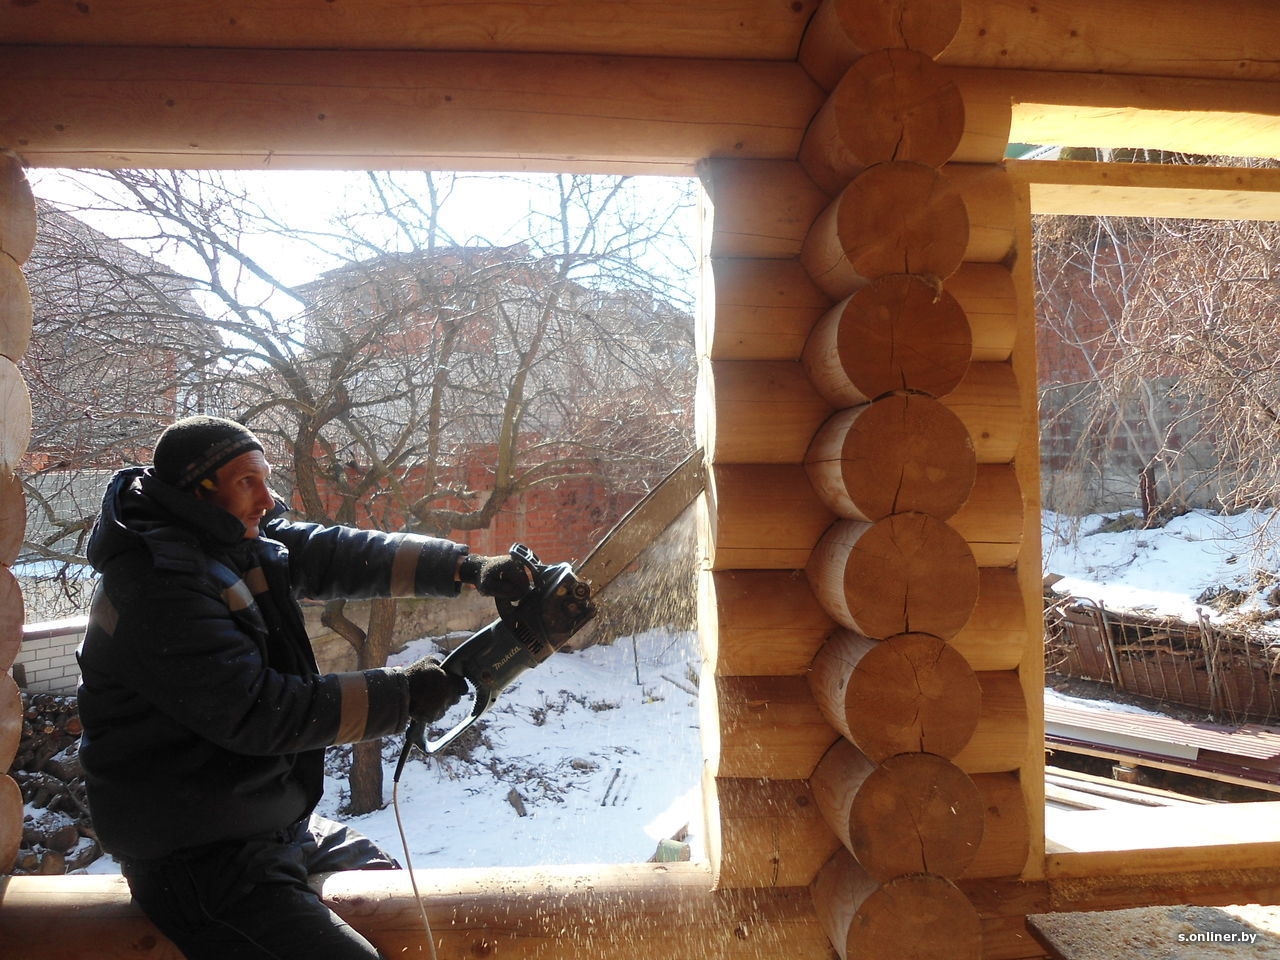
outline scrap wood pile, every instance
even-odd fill
[[[60,874],[83,868],[101,855],[84,800],[83,774],[78,759],[80,724],[75,697],[24,691],[22,695],[23,723],[20,744],[9,774],[20,787],[26,809],[21,845],[13,871],[17,874]]]
[[[1280,669],[1280,647],[1274,632],[1213,623],[1202,612],[1196,622],[1129,611],[1113,611],[1090,599],[1055,594],[1048,579],[1044,593],[1045,613],[1046,669],[1068,676],[1105,683],[1124,693],[1201,709],[1212,718],[1225,721],[1269,723],[1280,722],[1280,696],[1272,683]]]

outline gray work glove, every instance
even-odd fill
[[[515,601],[521,599],[531,591],[533,584],[526,565],[510,555],[488,557],[484,556],[469,555],[463,559],[459,569],[459,578],[461,582],[473,585],[480,594],[497,599]]]
[[[445,672],[441,667],[439,661],[432,657],[425,657],[403,668],[409,689],[409,713],[412,719],[430,723],[440,719],[469,689],[465,679]]]

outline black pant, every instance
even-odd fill
[[[122,862],[122,870],[136,902],[161,931],[175,943],[190,960],[385,960],[376,948],[329,909],[307,882],[308,875],[339,870],[396,868],[398,864],[365,837],[333,821],[313,816],[310,823],[301,822],[275,836],[215,843],[157,860]]]

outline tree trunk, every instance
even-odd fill
[[[385,666],[390,652],[396,617],[396,603],[394,599],[380,598],[370,601],[370,617],[367,631],[362,630],[345,616],[345,600],[335,600],[326,605],[321,622],[345,638],[357,653],[357,670],[368,670]],[[383,805],[383,779],[381,738],[354,743],[349,778],[349,800],[345,811],[350,815],[359,816],[380,809]]]

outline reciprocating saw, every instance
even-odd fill
[[[509,553],[525,566],[534,587],[519,601],[496,599],[498,618],[475,633],[445,657],[440,666],[447,672],[464,679],[473,689],[475,699],[470,714],[437,740],[427,740],[425,721],[411,720],[394,776],[397,782],[413,746],[430,756],[448,745],[492,707],[498,695],[523,673],[539,664],[563,647],[596,613],[589,582],[576,575],[569,563],[542,564],[529,547],[515,543]]]

